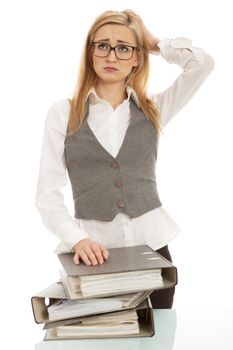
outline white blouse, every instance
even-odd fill
[[[64,203],[64,197],[61,190],[67,183],[67,174],[64,155],[64,142],[66,135],[69,113],[69,103],[66,98],[53,103],[48,112],[45,126],[36,198],[36,205],[41,215],[44,225],[52,232],[60,238],[61,242],[56,252],[71,251],[73,246],[80,240],[88,237],[102,244],[107,248],[134,245],[147,244],[156,250],[167,244],[180,232],[180,228],[169,215],[163,207],[156,208],[136,218],[132,218],[121,211],[110,223],[96,220],[76,219],[72,217]],[[165,39],[159,42],[160,54],[167,62],[179,65],[184,70],[168,89],[158,94],[150,95],[160,109],[162,126],[164,127],[179,110],[187,103],[214,68],[213,58],[202,49],[194,47],[189,39],[183,38]],[[89,95],[89,112],[87,119],[90,127],[99,141],[107,151],[115,157],[119,150],[124,139],[126,131],[130,121],[129,99],[132,94],[137,103],[137,97],[133,89],[127,88],[128,98],[114,110],[110,104],[98,97],[93,89]]]

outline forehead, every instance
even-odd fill
[[[106,39],[113,44],[119,42],[117,41],[122,41],[127,42],[132,44],[136,44],[136,38],[134,33],[131,29],[124,25],[119,24],[105,24],[96,31],[94,37],[94,41],[102,40]]]

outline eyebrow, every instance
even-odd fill
[[[125,43],[131,45],[132,45],[132,44],[126,41],[121,40],[117,40],[117,43]],[[108,42],[111,40],[107,38],[103,39],[96,40],[98,41],[102,41],[100,42],[104,41],[102,42]]]

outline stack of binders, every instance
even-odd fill
[[[153,316],[149,296],[152,291],[171,287],[177,284],[177,270],[175,266],[145,244],[140,246],[113,248],[109,250],[109,258],[104,264],[93,266],[87,266],[82,263],[76,265],[73,261],[73,253],[65,253],[57,255],[63,268],[60,272],[62,278],[31,298],[33,312],[36,323],[44,323],[45,335],[44,340],[96,338],[133,337],[152,336],[155,332]]]

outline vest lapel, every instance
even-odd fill
[[[131,115],[130,122],[126,131],[124,139],[118,153],[116,157],[114,157],[104,148],[95,135],[89,125],[87,121],[87,116],[83,122],[83,126],[84,130],[88,135],[88,137],[90,137],[95,140],[96,146],[104,152],[113,160],[119,159],[120,155],[123,151],[126,146],[129,136],[130,131],[138,119],[139,118],[141,118],[141,112],[134,101],[130,97],[130,113]],[[88,113],[89,107],[87,110],[87,115]]]

